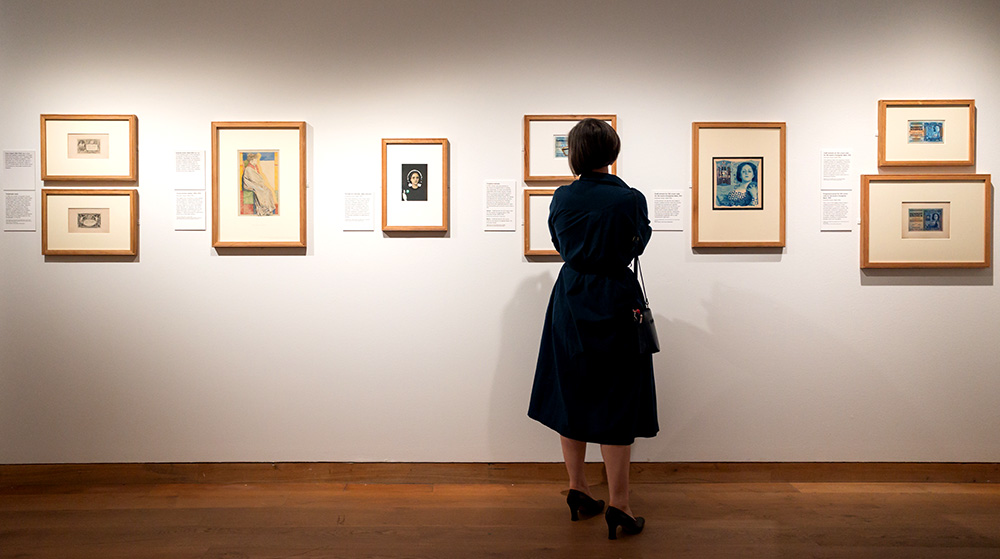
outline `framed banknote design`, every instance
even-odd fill
[[[714,210],[763,210],[763,192],[764,182],[763,165],[764,157],[736,157],[726,156],[712,158],[713,179],[712,184],[713,192],[712,201]]]
[[[570,182],[576,178],[569,165],[567,136],[569,131],[580,121],[586,118],[593,118],[606,121],[617,130],[617,115],[600,114],[598,115],[524,115],[524,182]],[[611,174],[617,173],[617,161],[611,165]]]
[[[861,180],[861,268],[988,268],[991,262],[992,210],[990,175],[862,175]]]
[[[382,231],[405,231],[446,232],[448,228],[449,196],[449,141],[443,138],[425,138],[421,139],[382,139]]]
[[[41,176],[43,180],[64,181],[136,181],[138,167],[137,132],[137,117],[133,115],[82,115],[42,114],[41,119]]]
[[[878,106],[878,163],[880,167],[903,166],[970,166],[975,164],[975,100],[880,100]]]
[[[695,122],[693,126],[692,152],[693,156],[692,183],[692,247],[785,247],[785,123]]]
[[[212,226],[214,247],[306,247],[306,123],[297,122],[212,122]]]
[[[43,189],[42,194],[42,254],[47,255],[136,255],[138,248],[138,192],[134,189],[115,189],[101,190],[79,189]]]
[[[524,256],[550,256],[559,254],[552,242],[551,234],[548,227],[549,207],[556,189],[525,189],[523,194],[524,198]]]

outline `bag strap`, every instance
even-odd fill
[[[634,262],[634,271],[636,276],[639,280],[644,305],[648,307],[648,299],[644,285],[643,277],[642,275],[638,256],[636,256]]]
[[[632,193],[635,203],[635,215],[636,233],[633,240],[635,246],[636,254],[634,258],[633,271],[639,281],[644,305],[648,308],[648,299],[644,285],[644,282],[639,261],[639,245],[641,242],[641,235],[639,229],[640,214],[639,209],[639,201],[637,192],[633,189]]]

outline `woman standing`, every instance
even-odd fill
[[[555,246],[565,262],[554,285],[546,313],[528,415],[559,433],[570,484],[567,500],[573,521],[582,513],[591,516],[601,513],[605,503],[592,498],[583,465],[588,441],[600,444],[609,482],[610,502],[605,516],[611,540],[616,538],[619,525],[630,535],[641,532],[645,520],[633,515],[629,502],[629,476],[631,445],[636,437],[654,437],[658,428],[651,354],[640,354],[633,310],[642,306],[642,296],[637,280],[627,265],[643,250],[652,235],[644,196],[607,171],[619,154],[620,141],[614,129],[604,121],[585,118],[571,130],[568,137],[570,166],[581,178],[556,190],[550,206],[549,228]]]

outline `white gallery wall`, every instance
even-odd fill
[[[690,189],[692,121],[778,121],[787,122],[787,247],[782,250],[692,250],[690,232],[655,231],[642,265],[664,350],[655,357],[661,432],[635,444],[637,461],[1000,461],[1000,293],[993,269],[860,271],[858,232],[820,232],[820,151],[846,148],[854,152],[854,210],[860,195],[857,174],[876,173],[876,120],[878,99],[975,99],[978,112],[977,165],[949,171],[1000,173],[1000,4],[995,1],[588,1],[62,1],[0,0],[0,150],[38,149],[40,113],[137,114],[139,121],[140,252],[136,259],[42,257],[40,232],[0,232],[0,463],[253,461],[559,461],[557,436],[525,416],[544,311],[560,263],[522,257],[522,232],[483,231],[484,180],[522,177],[522,117],[526,114],[616,113],[623,145],[618,174],[639,190]],[[220,255],[211,245],[211,231],[173,231],[173,152],[192,148],[211,152],[211,121],[302,120],[308,122],[308,249],[302,254],[251,249]],[[451,147],[451,228],[446,236],[387,236],[378,231],[343,231],[344,192],[373,192],[379,206],[381,181],[380,138],[448,137]]]

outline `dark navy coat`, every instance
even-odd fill
[[[645,197],[614,175],[599,173],[584,173],[579,180],[557,189],[550,205],[549,227],[554,244],[564,261],[548,304],[528,412],[529,416],[571,439],[605,444],[628,445],[637,437],[653,437],[658,431],[655,390],[651,354],[639,354],[633,311],[642,304],[640,287],[628,265],[637,254],[641,254],[651,235]]]

